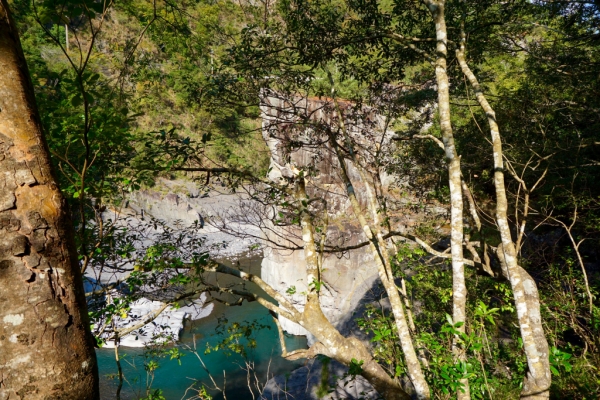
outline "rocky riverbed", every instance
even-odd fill
[[[165,230],[170,227],[175,233],[180,228],[186,229],[187,241],[197,240],[202,242],[202,250],[210,253],[211,258],[221,260],[233,260],[257,252],[258,240],[250,235],[246,237],[235,237],[217,228],[212,222],[234,226],[240,231],[258,234],[255,227],[241,224],[237,215],[244,200],[244,193],[230,193],[214,190],[200,194],[194,182],[181,180],[177,181],[160,180],[155,188],[133,192],[124,208],[106,210],[103,217],[106,222],[115,223],[121,229],[136,233],[134,245],[139,252],[138,257],[143,257],[143,250],[160,241]],[[162,300],[173,294],[154,290],[150,284],[143,287],[144,292],[148,292],[147,297],[140,298],[131,303],[106,326],[106,318],[95,322],[100,338],[109,339],[114,330],[138,326],[134,331],[120,338],[119,345],[125,347],[143,347],[153,342],[177,341],[186,319],[197,320],[207,317],[212,311],[215,304],[207,303],[206,293],[186,301],[180,308],[166,307]],[[125,281],[136,268],[134,264],[125,260],[121,264],[113,263],[108,268],[107,264],[93,265],[87,269],[84,280],[86,293],[91,293],[103,287],[114,286],[107,296],[94,297],[94,301],[111,304],[117,303],[129,293]],[[163,272],[163,281],[168,280],[174,273]],[[104,346],[113,347],[115,342],[107,339]],[[142,321],[153,319],[145,326],[139,326]],[[165,225],[154,226],[156,220]],[[155,319],[150,318],[160,311]]]

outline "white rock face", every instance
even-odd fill
[[[168,307],[163,311],[153,321],[119,339],[119,345],[123,347],[144,347],[155,343],[172,342],[177,342],[185,320],[186,318],[197,319],[201,319],[211,314],[214,304],[203,305],[206,300],[206,295],[202,293],[202,296],[191,305],[177,309],[172,307]],[[145,298],[141,298],[131,304],[126,318],[115,317],[116,321],[116,328],[121,329],[136,325],[163,307],[165,303],[150,300]],[[105,342],[104,348],[114,348],[115,343],[111,340]],[[102,337],[109,337],[112,332],[106,332]]]
[[[326,238],[327,245],[341,247],[354,246],[368,240],[358,223],[347,195],[346,187],[339,174],[339,162],[333,151],[327,151],[327,146],[321,146],[319,151],[310,146],[311,140],[317,140],[314,134],[303,131],[305,124],[297,124],[299,130],[289,129],[300,120],[299,113],[305,118],[317,120],[325,124],[332,123],[331,104],[326,104],[329,100],[296,98],[288,99],[275,92],[264,90],[261,99],[261,109],[263,120],[263,137],[271,152],[271,166],[269,178],[278,183],[281,177],[292,177],[295,171],[306,167],[314,171],[306,181],[307,195],[313,199],[322,199],[326,200],[329,223]],[[352,314],[368,290],[372,288],[378,277],[378,271],[369,247],[365,246],[342,253],[325,255],[323,262],[322,280],[325,285],[320,294],[322,308],[329,321],[339,329]],[[296,287],[296,294],[288,296],[298,309],[302,310],[308,288],[304,251],[277,250],[276,246],[303,248],[299,227],[272,226],[267,240],[272,251],[265,251],[262,267],[262,278],[279,292],[284,293],[291,287]],[[394,132],[386,130],[387,126],[381,117],[373,114],[372,133],[378,140],[363,135],[361,124],[349,129],[349,135],[364,147],[389,146]],[[352,183],[359,203],[365,206],[367,202],[367,190],[359,172],[351,163],[347,163],[347,174]],[[308,334],[302,327],[280,318],[284,329],[293,334]],[[290,150],[286,144],[292,139],[309,144],[306,148],[301,147]],[[383,177],[384,183],[383,190],[388,192],[388,185],[393,181],[388,177]],[[401,231],[402,227],[398,225],[393,227]],[[309,344],[313,339],[308,335]],[[371,111],[365,108],[367,114]]]
[[[212,190],[206,193],[200,193],[194,182],[180,180],[172,181],[161,179],[158,184],[160,191],[154,189],[137,191],[131,194],[129,204],[130,211],[134,212],[137,218],[148,220],[150,216],[172,225],[178,222],[185,226],[189,226],[197,220],[201,228],[197,230],[197,235],[205,238],[207,247],[214,258],[233,258],[249,251],[260,242],[261,233],[259,227],[248,222],[247,197],[246,192],[232,193],[222,191]],[[221,230],[220,227],[227,227],[228,232]],[[236,231],[241,235],[231,235]]]
[[[277,92],[265,90],[261,93],[262,135],[271,153],[269,179],[281,184],[283,178],[293,178],[301,168],[311,171],[309,177],[305,179],[307,195],[312,199],[323,199],[326,203],[329,222],[326,234],[326,245],[341,248],[367,243],[367,239],[355,215],[347,194],[346,186],[340,175],[341,168],[333,150],[326,145],[327,139],[324,133],[319,133],[306,128],[306,119],[327,125],[337,124],[333,106],[328,99],[294,97],[288,98]],[[369,245],[335,254],[326,253],[323,261],[322,280],[326,286],[320,292],[321,306],[328,320],[346,335],[351,333],[344,329],[367,292],[372,289],[378,279],[378,270]],[[304,250],[288,250],[303,247],[300,229],[296,226],[269,226],[264,245],[272,250],[265,250],[261,277],[280,293],[285,294],[298,310],[302,310],[308,288]],[[436,203],[428,204],[421,203],[417,210],[413,205],[420,200],[409,194],[410,190],[405,180],[397,180],[383,173],[380,193],[394,200],[387,203],[387,212],[392,229],[397,232],[405,232],[418,221],[448,213],[445,208],[438,208]],[[360,113],[367,118],[348,124],[348,134],[361,150],[357,150],[367,165],[381,147],[393,146],[392,137],[396,134],[389,130],[385,120],[365,105]],[[357,199],[368,219],[369,215],[367,190],[375,190],[372,182],[367,185],[353,163],[348,162],[345,167]],[[280,317],[281,324],[288,333],[307,335],[311,344],[312,339],[302,327]],[[307,146],[288,146],[291,141],[303,143]],[[289,288],[295,288],[295,294],[289,294]]]
[[[103,216],[105,220],[117,221],[118,226],[149,229],[148,235],[141,244],[145,247],[154,244],[154,235],[159,236],[162,232],[162,228],[151,225],[152,218],[160,220],[170,226],[181,226],[188,227],[197,220],[201,228],[193,230],[192,235],[204,240],[204,246],[213,258],[222,259],[231,259],[248,254],[248,250],[259,242],[260,230],[254,226],[246,226],[244,219],[244,196],[240,193],[221,193],[215,190],[201,195],[193,182],[180,180],[176,181],[160,180],[156,189],[135,192],[129,197],[128,207],[118,210],[107,210]],[[189,305],[176,309],[169,307],[151,322],[120,339],[120,346],[131,347],[143,347],[153,342],[170,341],[177,341],[185,319],[200,319],[210,315],[214,307],[213,303],[205,305],[206,295],[202,294],[200,298]],[[125,281],[133,269],[133,263],[125,263],[116,270],[109,270],[95,266],[88,268],[84,281],[85,293],[92,293],[118,281]],[[115,316],[118,329],[137,325],[163,306],[162,302],[141,298],[132,304],[126,319]],[[239,238],[218,229],[215,225],[225,225],[238,231],[249,233],[248,237]],[[151,287],[143,287],[151,293],[150,297],[167,301],[171,294],[157,292]],[[127,290],[118,286],[112,294],[116,297],[120,296],[119,290]],[[114,347],[114,341],[106,341],[106,347]],[[101,337],[106,338],[111,337],[111,332],[107,331]],[[102,321],[96,321],[97,329],[102,326]],[[102,304],[105,299],[102,295],[98,301]],[[89,303],[90,308],[94,308],[95,304]]]
[[[378,278],[378,274],[371,255],[366,249],[351,250],[339,258],[334,255],[324,256],[322,278],[325,285],[321,292],[321,305],[324,313],[331,323],[340,329],[344,326],[368,291],[375,285]],[[304,254],[302,250],[297,251],[279,250],[272,249],[264,253],[261,273],[262,279],[279,292],[286,295],[299,311],[304,309],[305,296],[308,286]],[[280,321],[284,330],[290,334],[307,336],[311,345],[314,339],[303,327],[280,316]],[[345,231],[347,244],[355,244],[363,240],[360,232]],[[291,287],[295,287],[295,294],[291,295],[285,292]],[[336,227],[331,227],[330,237],[338,233]]]

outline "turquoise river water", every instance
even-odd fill
[[[214,345],[224,337],[215,334],[219,317],[225,317],[230,322],[251,322],[255,320],[260,324],[270,327],[258,331],[255,336],[257,345],[255,349],[248,351],[248,358],[254,362],[257,378],[263,383],[273,375],[284,374],[302,365],[302,361],[292,362],[285,360],[280,356],[281,352],[276,326],[267,310],[256,302],[248,303],[244,302],[243,306],[227,307],[217,302],[210,317],[195,321],[187,321],[179,343],[175,345],[185,355],[180,358],[180,363],[167,357],[157,359],[159,367],[155,370],[153,378],[146,373],[144,365],[149,359],[143,348],[120,348],[119,352],[126,381],[121,392],[121,398],[125,400],[143,398],[146,394],[146,388],[150,384],[153,389],[161,389],[164,397],[168,400],[193,398],[198,392],[187,389],[196,381],[211,385],[210,379],[197,357],[186,346],[194,348],[194,338],[199,354],[218,385],[222,388],[224,380],[227,399],[245,400],[253,398],[247,387],[247,372],[241,368],[244,364],[243,358],[236,354],[228,355],[221,351],[204,354],[207,344]],[[115,399],[117,385],[115,355],[114,349],[97,349],[97,354],[101,384],[101,400]],[[286,337],[286,344],[289,350],[306,347],[305,337]],[[224,398],[221,393],[212,392],[216,400]],[[261,261],[254,258],[251,262],[256,267]]]

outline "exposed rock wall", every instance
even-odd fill
[[[127,227],[129,231],[137,232],[134,247],[142,253],[146,247],[155,244],[163,231],[163,225],[153,223],[152,219],[158,220],[170,227],[189,228],[185,233],[187,239],[202,241],[203,248],[210,252],[212,257],[222,260],[235,259],[248,253],[250,248],[256,241],[251,237],[241,238],[230,235],[209,224],[212,220],[229,225],[236,224],[239,230],[249,232],[258,228],[251,226],[246,226],[228,218],[235,218],[241,211],[239,206],[245,197],[239,193],[220,193],[215,190],[200,195],[195,182],[181,180],[173,181],[160,179],[155,188],[135,192],[130,195],[127,206],[118,210],[106,210],[102,219],[115,221],[118,226]],[[209,316],[215,305],[207,302],[207,296],[203,293],[199,299],[188,300],[187,306],[183,306],[178,309],[166,308],[156,319],[142,327],[120,338],[120,346],[131,347],[142,347],[154,342],[169,341],[178,341],[184,319],[196,320]],[[117,328],[123,329],[135,326],[166,305],[162,302],[176,295],[178,288],[174,287],[165,291],[163,286],[150,284],[139,289],[149,298],[142,298],[132,303],[125,316],[118,315],[113,317]],[[103,286],[110,285],[127,278],[134,267],[132,261],[124,264],[112,265],[92,265],[86,270],[85,283],[85,292],[90,293],[98,290]],[[102,318],[95,325],[104,340],[113,336],[112,327],[105,327],[106,320]],[[88,306],[93,309],[109,300],[105,296],[90,296]],[[113,297],[120,297],[128,289],[123,285],[118,285],[112,292]],[[166,281],[176,273],[165,271],[161,279]],[[107,347],[115,346],[112,341],[107,341]],[[192,225],[195,221],[199,221],[199,226]],[[253,235],[259,235],[260,230]]]
[[[320,198],[326,201],[330,221],[327,231],[327,241],[329,245],[343,247],[354,246],[367,240],[354,215],[340,176],[340,168],[335,154],[327,144],[327,140],[317,134],[310,124],[336,124],[337,112],[333,109],[331,100],[311,98],[284,98],[273,92],[265,92],[261,102],[263,121],[263,137],[271,153],[271,165],[269,178],[275,182],[280,182],[293,175],[293,170],[310,169],[310,174],[307,180],[307,190],[311,198]],[[344,324],[368,291],[378,279],[377,269],[371,253],[364,247],[337,254],[326,254],[323,261],[323,280],[327,287],[321,291],[321,304],[326,317],[338,328],[343,328]],[[267,244],[262,265],[262,278],[282,294],[295,286],[295,294],[288,294],[294,305],[302,311],[305,296],[301,293],[308,291],[303,250],[278,249]],[[410,195],[403,180],[396,180],[382,172],[381,179],[382,193],[394,200],[394,206],[389,209],[393,231],[406,232],[420,220],[424,220],[434,215],[443,215],[447,212],[445,208],[434,205],[421,204],[417,207],[410,207],[419,200]],[[391,139],[393,132],[386,131],[383,119],[368,109],[362,109],[361,113],[367,116],[348,125],[349,133],[360,148],[366,162],[376,154],[386,157],[386,152],[378,153],[377,148],[393,145]],[[272,226],[267,238],[283,247],[302,247],[299,229],[292,226],[282,227]],[[351,163],[347,163],[348,176],[353,183],[360,202],[366,206],[365,185],[358,171]],[[287,332],[295,334],[307,334],[303,327],[281,318],[282,325]],[[351,104],[342,102],[341,107],[350,113]]]
[[[371,254],[359,249],[350,251],[340,255],[329,255],[324,257],[322,279],[326,286],[321,292],[321,303],[324,313],[334,325],[339,326],[346,316],[352,313],[365,294],[374,284],[377,279],[377,271],[374,267],[374,262]],[[293,251],[268,248],[264,253],[261,275],[263,279],[281,293],[285,293],[290,287],[295,287],[295,294],[289,296],[292,302],[299,310],[303,309],[305,297],[304,293],[309,290],[306,275],[304,255],[303,251]],[[299,335],[308,335],[310,343],[312,339],[302,327],[281,317],[281,324],[288,333]],[[346,245],[354,245],[364,240],[361,232],[354,230],[344,232]],[[339,228],[333,227],[328,230],[329,235],[334,235]],[[346,229],[351,230],[350,225]]]
[[[219,259],[228,258],[235,258],[241,254],[245,254],[258,243],[261,233],[259,227],[245,222],[243,204],[248,201],[246,193],[241,191],[235,193],[223,192],[212,190],[205,192],[200,192],[196,183],[191,181],[160,179],[155,188],[133,192],[128,199],[129,212],[133,211],[135,218],[142,219],[156,218],[172,225],[179,223],[185,226],[190,226],[194,221],[198,221],[200,228],[197,233],[198,237],[204,237],[206,246],[210,251],[212,256]],[[235,232],[246,232],[245,236],[234,235]],[[220,227],[230,228],[229,233]]]

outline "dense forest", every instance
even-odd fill
[[[226,376],[201,358],[214,351],[238,354],[246,361],[248,398],[345,398],[337,388],[362,384],[353,399],[596,399],[600,397],[600,91],[600,1],[467,0],[0,0],[0,363],[0,399],[170,399],[153,380],[162,361],[195,357],[209,378],[191,383],[186,399],[228,398]],[[125,390],[132,380],[124,366],[127,336],[149,325],[169,325],[164,316],[200,301],[233,307],[255,302],[268,311],[271,323],[219,320],[219,343],[178,346],[179,335],[162,331],[144,344],[144,389],[133,395]],[[292,360],[316,360],[320,374],[316,388],[304,395],[266,390],[277,371],[258,376],[250,357],[268,327],[277,335],[276,357]],[[133,206],[141,194],[196,200],[214,197],[217,192],[234,196],[239,210],[235,217],[202,215],[173,223]],[[297,268],[303,279],[278,282],[241,264],[224,262],[206,234],[208,226],[234,241],[254,240],[247,250],[281,261],[274,269]],[[373,278],[374,299],[349,303],[332,280],[352,276],[358,268]],[[114,347],[111,394],[100,394],[96,353]],[[292,325],[310,337],[306,348],[287,350]],[[160,304],[142,317],[133,312],[142,298]],[[330,313],[331,302],[344,311],[344,325]],[[341,375],[330,374],[328,365],[340,365]]]

